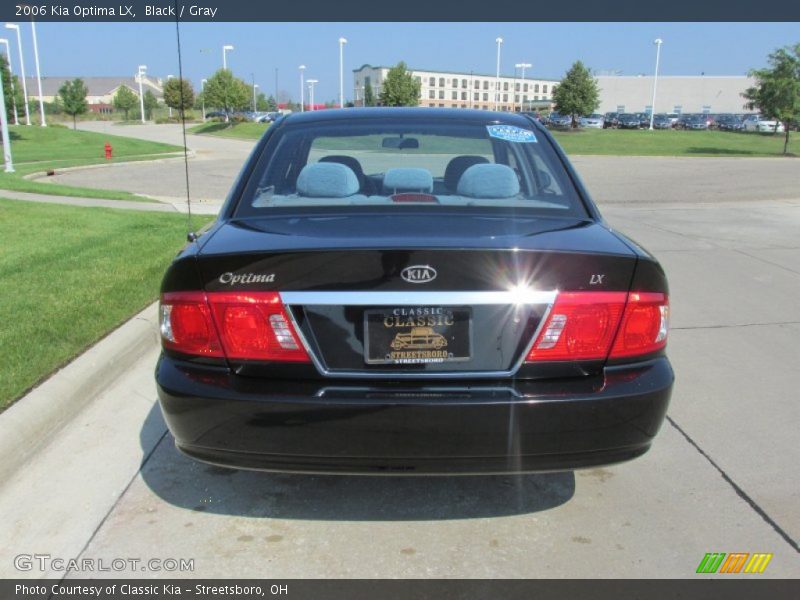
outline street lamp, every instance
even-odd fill
[[[170,106],[168,106],[169,113],[169,118],[171,119],[173,115],[172,114],[172,107]],[[166,80],[169,81],[170,79],[174,78],[174,75],[167,75],[167,76]]]
[[[226,70],[227,68],[227,62],[226,55],[227,51],[233,51],[235,46],[231,45],[223,45],[222,47],[223,63],[223,69]]]
[[[256,110],[256,91],[259,87],[259,85],[254,83],[252,87],[253,87],[253,111],[255,114]]]
[[[495,101],[494,103],[495,107],[495,111],[498,111],[498,106],[500,94],[500,58],[501,46],[503,42],[503,37],[497,37],[496,40],[497,47],[496,66],[496,80]]]
[[[310,110],[313,111],[315,110],[314,101],[314,85],[319,81],[315,79],[308,79],[306,82],[309,88],[309,98]]]
[[[145,74],[147,67],[146,65],[139,65],[137,74],[139,86],[139,88],[141,119],[142,124],[145,124],[145,115],[143,95],[143,78]]]
[[[206,120],[205,101],[204,90],[205,84],[206,84],[208,80],[206,79],[202,79],[201,82],[201,91],[202,101],[201,106],[203,122],[207,121]]]
[[[14,24],[6,24],[6,29],[16,30],[17,35],[19,59],[20,59],[20,66],[23,89],[23,96],[26,120],[26,125],[31,125],[28,98],[24,63],[21,40],[21,31],[18,25]]]
[[[11,59],[10,45],[7,39],[0,38],[0,44],[4,44],[6,48],[6,53],[8,61],[9,71],[11,84],[12,102],[14,118],[14,124],[19,126],[18,112],[16,102],[16,93],[13,76],[13,71]]]
[[[5,172],[9,173],[14,171],[11,151],[11,147],[7,121],[7,116],[4,96],[3,87],[4,86],[0,85],[0,127],[2,128],[1,137],[3,145],[3,150],[5,166]]]
[[[305,87],[304,80],[304,71],[307,67],[304,65],[299,65],[300,77],[300,111],[304,113],[304,85]]]
[[[524,92],[525,82],[525,72],[526,68],[530,68],[532,65],[529,63],[515,63],[515,68],[521,69],[521,87],[520,91],[521,103],[521,109],[524,110],[524,98],[525,90]]]
[[[649,129],[653,130],[655,107],[657,84],[659,64],[660,54],[660,49],[663,42],[659,37],[653,42],[657,48],[654,79],[653,86],[653,92],[651,105],[651,109]]]
[[[34,20],[31,20],[31,27],[33,43],[34,54],[36,73],[39,98],[40,118],[40,125],[45,128],[46,126],[43,97],[42,92],[38,47],[35,25]]]
[[[347,43],[347,39],[341,36],[338,41],[339,41],[339,102],[340,108],[344,108],[344,95],[343,88],[344,90],[343,77],[343,46]]]

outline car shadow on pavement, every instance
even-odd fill
[[[155,403],[143,425],[140,436],[145,455],[152,454],[142,467],[141,477],[154,494],[171,505],[191,511],[256,518],[353,521],[443,520],[496,517],[540,512],[560,506],[571,499],[575,490],[575,477],[573,471],[515,476],[365,476],[280,474],[229,469],[200,463],[181,454],[175,447],[173,437],[168,433],[161,439],[161,433],[166,429],[159,406]],[[153,440],[160,438],[160,442],[153,451]]]

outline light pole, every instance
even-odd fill
[[[227,59],[226,57],[227,51],[233,51],[235,46],[231,45],[223,45],[222,47],[223,65],[223,69],[227,71]]]
[[[11,59],[10,45],[7,39],[0,38],[0,44],[4,44],[6,48],[6,53],[8,60],[10,79],[11,83],[12,101],[14,120],[14,125],[19,125],[18,112],[16,102],[16,93],[13,76],[13,71]]]
[[[257,92],[256,91],[259,87],[259,85],[254,83],[252,87],[253,87],[253,111],[255,114],[257,105],[256,96]]]
[[[524,98],[525,76],[525,72],[526,68],[530,68],[532,65],[529,63],[516,63],[515,68],[521,69],[521,84],[520,95],[521,101],[520,105],[522,110],[524,110]]]
[[[649,129],[653,130],[655,107],[657,84],[659,64],[660,54],[660,49],[663,42],[659,37],[653,42],[657,48],[653,89]]]
[[[20,63],[21,76],[23,89],[23,96],[26,120],[26,125],[31,125],[26,80],[21,41],[21,31],[18,25],[14,24],[6,24],[7,29],[15,30],[17,34],[18,48]]]
[[[0,84],[0,127],[2,127],[2,138],[5,167],[5,172],[9,173],[14,172],[9,134],[8,130],[7,117],[4,95],[3,86]]]
[[[313,111],[315,110],[314,101],[314,85],[319,81],[315,79],[309,79],[305,82],[309,85],[309,96],[310,110]]]
[[[344,108],[344,98],[343,67],[343,46],[347,43],[347,39],[341,36],[338,41],[339,41],[339,102],[340,108]]]
[[[137,74],[139,86],[139,88],[141,119],[142,124],[146,124],[145,115],[143,93],[143,78],[145,74],[147,67],[146,65],[139,65]]]
[[[299,65],[300,77],[300,112],[304,112],[304,85],[305,87],[304,80],[304,71],[307,67],[304,65]]]
[[[46,127],[46,123],[45,116],[43,99],[41,81],[40,68],[38,52],[38,46],[35,25],[34,21],[31,19],[31,27],[33,43],[34,54],[36,73],[39,98],[40,118],[40,124],[42,127]]]
[[[207,79],[202,79],[201,82],[201,93],[202,99],[201,108],[203,116],[203,122],[207,121],[206,120],[205,102],[204,89],[206,82],[207,84]]]
[[[495,111],[498,111],[498,107],[500,94],[500,60],[501,46],[503,42],[503,37],[497,37],[496,40],[497,47],[496,64],[496,80],[495,101],[494,103]]]
[[[169,117],[171,120],[172,116],[172,107],[170,106],[168,106],[169,112]],[[174,78],[174,75],[167,75],[167,76],[166,80],[168,81],[173,78]]]

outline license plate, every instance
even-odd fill
[[[471,356],[471,309],[464,307],[389,307],[378,309],[372,309],[364,311],[365,345],[365,363],[370,364],[416,364],[456,362],[469,360]]]

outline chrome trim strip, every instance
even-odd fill
[[[449,306],[474,305],[552,304],[558,291],[517,290],[497,291],[414,291],[281,291],[280,295],[284,305],[302,305],[369,306],[406,306],[445,305]]]
[[[504,371],[467,371],[421,372],[373,371],[369,370],[357,371],[340,371],[327,369],[314,352],[295,318],[292,303],[296,306],[300,304],[320,305],[320,302],[302,301],[311,298],[328,299],[332,297],[351,299],[350,305],[378,305],[375,294],[381,294],[380,298],[402,295],[403,299],[412,296],[416,299],[421,295],[427,298],[427,302],[419,302],[419,304],[450,304],[440,299],[444,296],[457,295],[461,300],[453,303],[460,304],[467,295],[490,295],[482,298],[496,298],[495,294],[512,294],[510,292],[367,292],[280,292],[281,297],[292,325],[313,364],[320,374],[326,377],[346,379],[379,379],[383,380],[414,379],[486,379],[512,377],[521,367],[548,319],[557,295],[558,291],[536,292],[527,292],[534,297],[546,299],[539,302],[529,302],[533,304],[548,304],[542,318],[528,343],[511,369]],[[519,298],[519,293],[514,293],[513,298]],[[339,302],[330,302],[334,305],[343,305]],[[367,303],[365,296],[372,300]],[[495,301],[486,304],[499,304]],[[389,301],[389,306],[396,303]],[[361,298],[362,302],[355,302]]]

